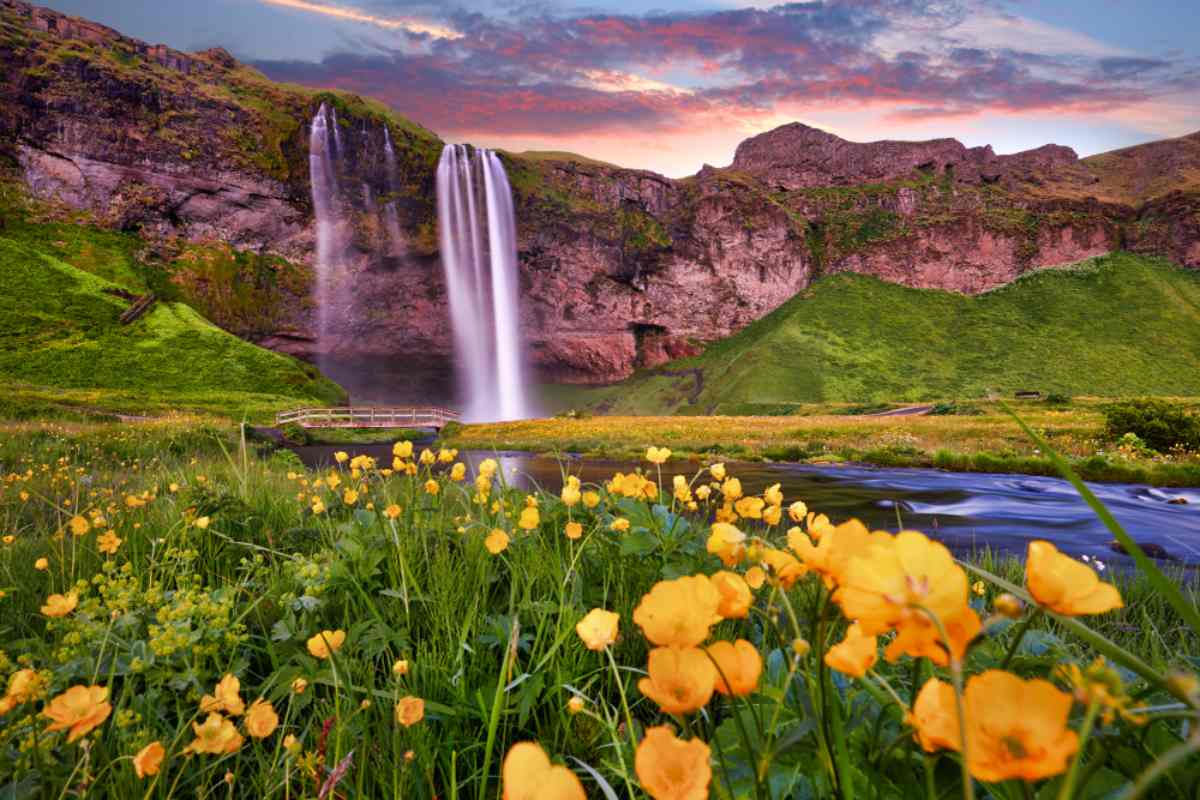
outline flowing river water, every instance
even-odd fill
[[[1133,563],[1111,549],[1112,535],[1067,481],[1055,478],[1009,474],[954,473],[931,469],[881,468],[858,465],[825,466],[781,463],[728,463],[729,474],[739,477],[747,494],[756,493],[778,482],[788,502],[799,499],[838,522],[855,516],[873,528],[897,530],[898,524],[930,533],[961,554],[985,548],[1022,555],[1028,540],[1039,538],[1049,539],[1065,552],[1118,564]],[[1162,489],[1138,484],[1094,483],[1088,485],[1138,543],[1188,568],[1200,566],[1200,488]],[[555,493],[561,488],[563,469],[587,483],[600,484],[617,472],[654,466],[642,462],[564,457],[562,461],[528,453],[467,451],[459,454],[472,470],[482,458],[497,457],[510,484],[526,489],[538,487]],[[383,464],[391,461],[391,444],[291,447],[310,468],[330,465],[337,450],[374,456]],[[672,475],[683,474],[690,480],[700,465],[674,460],[663,466],[663,482],[669,488]]]

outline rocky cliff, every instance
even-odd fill
[[[732,165],[678,181],[562,153],[501,154],[516,195],[524,327],[538,369],[553,381],[604,382],[686,355],[766,314],[824,273],[863,272],[908,285],[977,293],[1004,283],[1030,269],[1066,263],[1122,247],[1167,255],[1189,266],[1200,266],[1200,135],[1079,161],[1070,149],[1051,145],[1024,153],[997,156],[988,148],[968,148],[956,141],[856,143],[795,123],[755,137],[738,146]],[[433,177],[442,141],[375,102],[347,94],[276,85],[220,50],[187,54],[130,39],[102,26],[10,0],[0,0],[0,155],[34,195],[84,213],[93,223],[139,231],[147,239],[147,262],[165,265],[190,301],[232,331],[303,357],[318,356],[309,291],[315,238],[309,180],[309,122],[322,102],[337,114],[339,207],[354,289],[323,346],[346,363],[374,360],[437,369],[451,349],[436,231]],[[198,241],[273,260],[250,276],[237,264],[221,273],[189,248]],[[230,284],[254,287],[253,313],[221,316]],[[394,144],[394,161],[384,158],[385,137]]]

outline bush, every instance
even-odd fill
[[[279,428],[284,441],[291,445],[300,446],[306,445],[311,443],[311,437],[307,429],[295,423],[288,423]]]
[[[1147,446],[1159,452],[1166,452],[1179,447],[1193,452],[1200,450],[1200,417],[1179,404],[1157,399],[1137,399],[1110,405],[1104,409],[1107,436],[1115,441],[1132,432]]]

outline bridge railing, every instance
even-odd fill
[[[276,413],[276,425],[297,424],[303,427],[343,427],[352,428],[391,427],[442,427],[448,422],[460,420],[460,413],[440,407],[339,407],[335,408],[304,408]]]

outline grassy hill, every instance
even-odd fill
[[[975,297],[941,291],[910,289],[852,273],[826,277],[764,318],[695,357],[664,366],[680,375],[640,374],[617,386],[598,389],[555,389],[549,402],[561,406],[596,406],[612,413],[786,413],[794,403],[910,401],[981,397],[992,391],[1008,394],[1021,390],[1097,395],[1200,395],[1200,275],[1159,260],[1121,253],[1066,268],[1033,272],[1009,285]]]
[[[137,238],[82,226],[65,225],[36,228],[15,225],[10,236],[0,229],[0,380],[8,385],[5,399],[0,401],[0,414],[19,415],[21,403],[40,397],[41,409],[60,397],[66,406],[94,405],[121,410],[197,409],[237,414],[302,402],[339,400],[342,390],[303,362],[259,348],[219,329],[182,302],[160,302],[143,318],[125,327],[117,320],[130,303],[103,290],[120,288],[145,289],[131,249]],[[94,390],[110,390],[111,398]],[[78,268],[71,260],[95,271]]]

